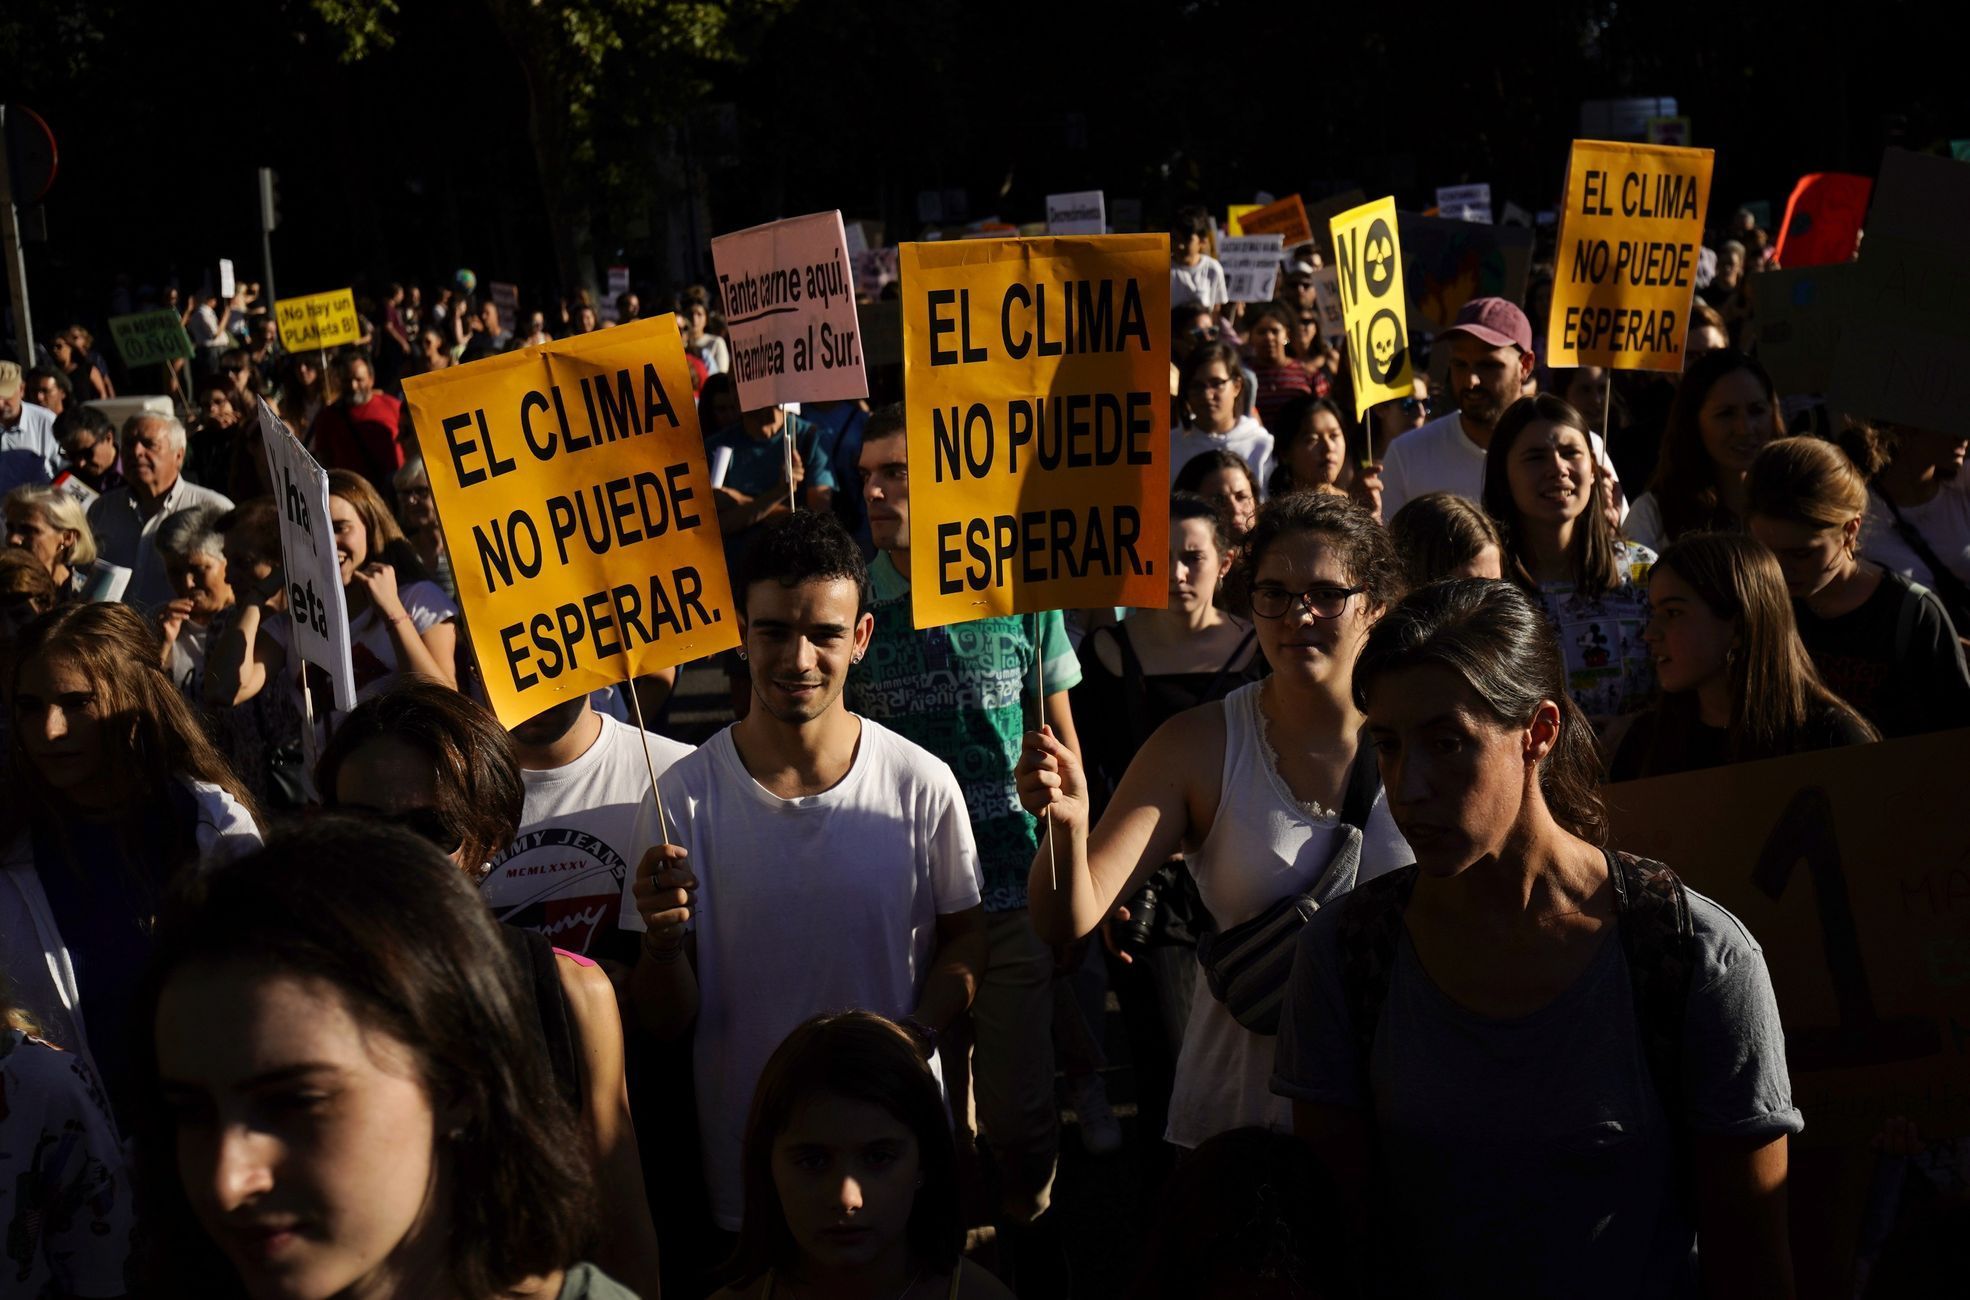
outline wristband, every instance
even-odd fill
[[[645,931],[642,947],[643,953],[659,964],[667,964],[675,961],[683,955],[685,944],[682,935],[673,940],[665,940],[656,937],[653,931]]]

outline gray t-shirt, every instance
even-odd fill
[[[1378,1152],[1378,1205],[1370,1220],[1393,1234],[1373,1256],[1376,1285],[1388,1295],[1656,1297],[1694,1295],[1693,1226],[1672,1184],[1673,1143],[1668,1119],[1654,1088],[1638,1029],[1625,952],[1613,928],[1581,979],[1548,1006],[1520,1019],[1494,1020],[1463,1009],[1433,983],[1404,931],[1370,1056],[1369,1098],[1363,1096],[1355,1040],[1341,980],[1339,934],[1346,902],[1320,911],[1302,932],[1277,1044],[1273,1091],[1296,1100],[1359,1108],[1372,1105]],[[1688,892],[1699,957],[1685,1022],[1683,1085],[1688,1126],[1697,1135],[1769,1137],[1800,1132],[1803,1118],[1792,1104],[1782,1031],[1762,951],[1738,920],[1709,899]]]

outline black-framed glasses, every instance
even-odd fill
[[[1251,594],[1251,605],[1254,615],[1269,619],[1284,618],[1296,605],[1302,607],[1316,620],[1337,619],[1344,611],[1350,598],[1366,591],[1365,587],[1318,586],[1297,593],[1278,586],[1267,585],[1254,588]]]
[[[1414,415],[1420,413],[1427,416],[1431,413],[1432,407],[1429,398],[1411,397],[1400,399],[1400,406],[1403,412],[1408,415]]]
[[[1217,328],[1194,328],[1187,332],[1189,337],[1192,341],[1208,341],[1215,340],[1220,336]]]

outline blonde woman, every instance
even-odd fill
[[[63,491],[45,486],[22,485],[7,493],[3,504],[7,545],[28,551],[46,570],[64,598],[77,592],[97,557],[97,546],[81,503]]]

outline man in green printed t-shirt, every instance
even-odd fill
[[[1023,733],[1038,726],[1038,672],[1043,655],[1047,722],[1064,743],[1078,749],[1067,693],[1082,677],[1059,612],[997,617],[920,630],[914,627],[910,595],[907,455],[903,409],[893,405],[870,415],[859,460],[873,538],[881,553],[870,567],[876,626],[866,656],[850,673],[846,694],[851,709],[896,731],[948,762],[961,785],[979,852],[991,949],[972,1011],[975,1041],[972,1075],[976,1125],[1001,1165],[1004,1215],[1016,1226],[1037,1219],[1049,1204],[1059,1142],[1051,1032],[1054,955],[1032,928],[1027,909],[1025,878],[1038,846],[1037,823],[1019,804],[1014,778]]]

